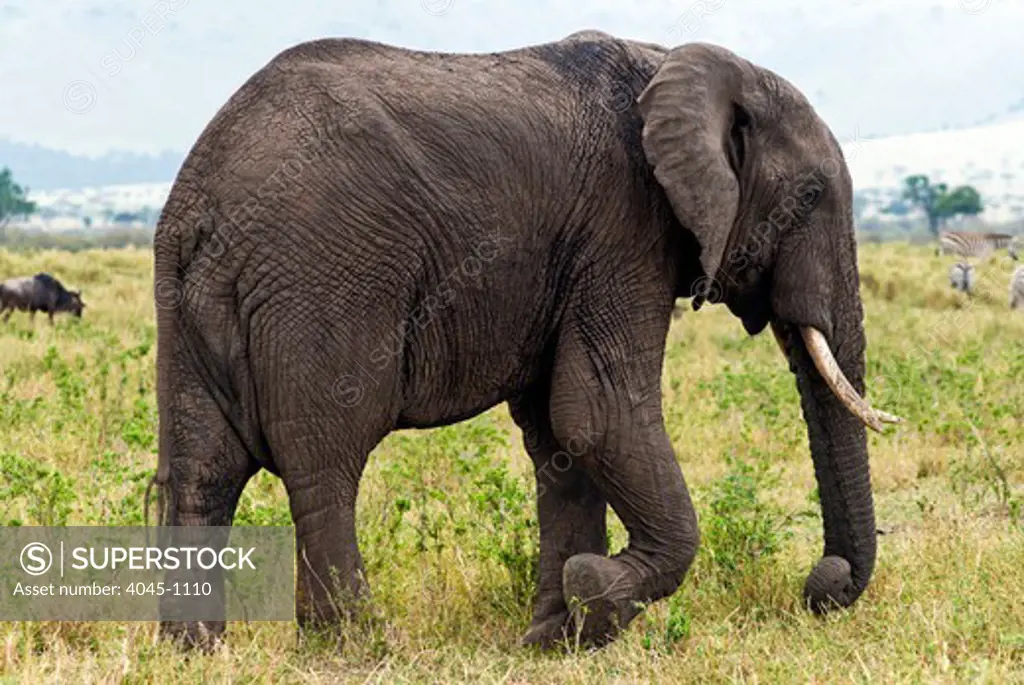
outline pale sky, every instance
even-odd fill
[[[804,91],[841,140],[870,134],[885,135],[973,124],[1024,102],[1024,0],[443,0],[351,0],[345,3],[309,0],[0,0],[0,137],[94,156],[116,150],[137,152],[186,151],[215,112],[238,86],[280,50],[307,39],[329,36],[357,36],[415,48],[454,51],[494,51],[556,39],[586,27],[669,46],[692,41],[716,42],[785,76]]]

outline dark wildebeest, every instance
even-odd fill
[[[46,311],[52,325],[54,313],[69,312],[80,318],[85,305],[82,301],[80,291],[69,291],[54,277],[46,273],[39,273],[34,276],[10,279],[0,283],[0,312],[6,312],[2,321],[7,322],[14,310],[29,311],[33,320],[37,311]]]

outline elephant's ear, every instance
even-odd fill
[[[741,106],[739,100],[752,65],[724,48],[704,43],[691,43],[670,50],[637,102],[644,121],[643,142],[644,151],[681,224],[693,233],[701,246],[700,260],[706,275],[715,278],[724,256],[739,209],[740,186],[737,174],[744,158],[744,133],[740,130],[749,116]]]

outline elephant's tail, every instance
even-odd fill
[[[158,497],[158,526],[176,509],[170,498],[173,457],[177,448],[172,423],[181,388],[181,374],[189,370],[207,391],[245,449],[266,468],[270,463],[255,409],[253,384],[233,298],[220,296],[233,289],[238,265],[230,245],[239,229],[225,215],[213,192],[195,192],[202,184],[186,163],[175,182],[158,222],[154,236],[154,293],[157,328],[157,400],[159,417],[158,460],[156,472],[147,490],[156,489]]]
[[[150,545],[149,534],[149,510],[153,488],[156,487],[157,499],[156,517],[155,524],[158,528],[167,525],[167,517],[168,505],[167,498],[170,494],[170,490],[166,486],[167,473],[165,469],[162,475],[164,481],[161,481],[160,467],[158,461],[158,469],[147,485],[144,497],[143,513],[147,539],[145,544]]]
[[[179,213],[178,190],[176,182],[158,221],[154,236],[154,297],[157,328],[157,399],[159,419],[158,430],[158,455],[156,471],[146,487],[143,506],[144,525],[147,529],[147,545],[151,496],[155,488],[157,496],[156,526],[166,525],[171,503],[166,499],[172,494],[168,485],[170,477],[170,455],[173,448],[171,425],[172,400],[174,391],[170,368],[172,359],[177,353],[178,346],[182,344],[181,307],[184,301],[187,272],[197,240],[195,224],[187,219],[192,212],[186,211]]]

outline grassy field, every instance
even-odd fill
[[[704,544],[682,589],[638,618],[620,641],[601,651],[542,656],[515,646],[528,623],[536,534],[531,467],[504,406],[459,425],[438,430],[392,434],[374,453],[360,493],[359,534],[374,595],[375,616],[350,627],[344,646],[296,646],[293,624],[230,624],[227,645],[215,655],[185,659],[155,639],[155,623],[0,623],[0,670],[7,682],[579,682],[1024,682],[1024,312],[1011,314],[1007,306],[1007,270],[996,258],[980,268],[980,292],[973,302],[947,288],[948,258],[938,258],[926,247],[889,244],[861,247],[861,263],[868,341],[869,391],[872,402],[909,420],[884,436],[869,434],[881,549],[875,578],[855,608],[820,620],[800,608],[801,583],[821,552],[821,524],[812,469],[794,383],[769,333],[750,339],[722,306],[686,312],[670,331],[664,386],[668,428],[698,507]],[[154,326],[149,252],[129,249],[107,252],[0,254],[0,277],[47,270],[82,292],[88,308],[80,322],[62,315],[54,328],[19,313],[0,329],[0,511],[3,525],[141,524],[143,490],[155,467]],[[263,473],[246,490],[236,523],[289,525],[282,484]],[[611,514],[613,547],[625,542],[622,528]]]

